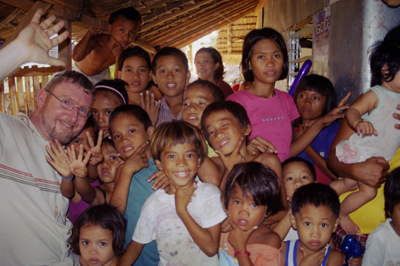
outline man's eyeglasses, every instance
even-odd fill
[[[75,108],[79,109],[78,110],[78,114],[83,117],[88,118],[91,114],[90,110],[84,107],[78,107],[74,105],[73,104],[71,101],[64,99],[60,99],[51,92],[52,91],[46,90],[48,92],[57,99],[60,103],[61,107],[67,110],[72,110]]]

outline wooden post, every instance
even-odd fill
[[[27,114],[27,110],[24,98],[23,86],[23,82],[22,77],[17,77],[16,90],[16,97],[18,109],[21,112],[25,112],[23,113]]]
[[[47,85],[49,80],[48,75],[43,75],[42,78],[42,88],[45,88]]]
[[[35,108],[34,103],[32,96],[32,94],[30,86],[31,83],[30,78],[31,77],[27,76],[25,78],[25,97],[27,105],[27,116],[30,116],[34,109]]]
[[[227,25],[227,47],[228,61],[230,64],[231,60],[232,44],[232,26],[231,26],[232,24],[231,23]]]
[[[11,116],[17,116],[18,112],[18,105],[16,99],[16,89],[15,78],[14,76],[10,76],[8,79],[9,85],[9,92]]]
[[[66,64],[66,69],[72,70],[72,48],[71,39],[68,37],[67,39],[58,45],[58,58],[65,62]],[[72,36],[71,26],[71,22],[65,20],[65,27],[60,30],[59,34],[61,34],[65,31],[68,31],[70,37],[71,36]]]
[[[1,81],[0,84],[0,111],[4,113],[5,111],[4,96],[4,81]]]
[[[189,64],[190,71],[195,71],[193,61],[193,52],[192,43],[189,44],[189,48],[187,52],[187,53]]]
[[[33,79],[33,103],[36,103],[36,98],[37,100],[38,93],[41,88],[40,89],[39,78],[38,76],[34,76]]]

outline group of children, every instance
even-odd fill
[[[375,196],[372,188],[346,178],[332,183],[337,177],[327,167],[326,158],[339,126],[334,121],[345,116],[342,112],[348,108],[347,120],[357,133],[363,135],[355,141],[351,139],[337,147],[338,159],[351,163],[381,155],[380,151],[367,154],[352,145],[371,146],[362,142],[373,135],[391,139],[384,135],[387,125],[383,117],[391,116],[398,102],[381,111],[388,98],[399,96],[400,46],[383,42],[374,49],[371,63],[380,65],[381,77],[375,87],[349,108],[346,104],[349,94],[336,105],[336,95],[332,83],[326,78],[311,74],[300,81],[294,97],[275,88],[275,82],[288,75],[288,56],[285,42],[281,34],[270,28],[251,31],[244,39],[242,69],[245,80],[253,83],[248,89],[232,94],[222,83],[222,61],[209,47],[196,53],[195,63],[201,79],[189,84],[190,73],[186,56],[179,49],[168,47],[160,49],[153,59],[140,47],[126,48],[135,38],[140,29],[140,15],[135,13],[133,18],[124,10],[110,16],[110,35],[104,36],[90,31],[76,48],[76,66],[87,75],[96,75],[117,60],[117,80],[102,80],[94,84],[97,90],[91,114],[83,131],[63,149],[58,141],[47,147],[49,163],[62,175],[61,193],[71,199],[69,215],[74,225],[69,243],[83,265],[337,265],[343,265],[343,254],[333,248],[331,237],[339,223],[352,234],[355,229],[347,215]],[[399,171],[393,171],[385,186],[386,213],[389,219],[373,233],[364,258],[365,265],[382,265],[369,263],[378,259],[376,248],[389,239],[396,248],[400,242],[400,220]],[[361,190],[341,205],[337,195],[355,187]],[[152,79],[164,96],[157,98],[157,91],[149,92],[149,84]],[[395,263],[400,261],[397,253],[383,255]],[[95,57],[103,63],[91,68]],[[389,146],[374,139],[379,148]],[[384,124],[379,129],[375,124],[376,120]],[[393,149],[385,159],[391,159]]]

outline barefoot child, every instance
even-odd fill
[[[158,51],[153,60],[152,77],[153,81],[157,84],[164,96],[161,101],[157,121],[154,127],[157,127],[163,123],[182,119],[181,113],[183,93],[190,78],[190,74],[187,57],[181,50],[173,47],[164,47]]]
[[[385,205],[385,209],[387,221],[383,223],[378,227],[368,236],[365,253],[362,266],[400,265],[400,256],[399,252],[400,242],[400,168],[397,168],[390,173],[386,180],[384,188]]]
[[[116,266],[118,261],[118,256],[121,256],[124,252],[122,245],[124,238],[124,234],[126,226],[126,222],[123,216],[114,208],[106,204],[92,207],[83,212],[76,221],[72,229],[72,233],[68,241],[74,253],[80,255],[79,263],[83,266],[95,265],[104,266]]]
[[[129,104],[135,104],[141,106],[148,113],[153,125],[155,125],[157,121],[160,104],[160,100],[156,101],[154,93],[147,92],[146,90],[151,80],[150,70],[151,72],[151,60],[148,52],[137,46],[133,48],[127,48],[121,55],[118,62],[119,66],[118,77],[123,80],[128,84],[127,90],[129,98]]]
[[[104,138],[109,136],[109,118],[111,114],[115,108],[121,105],[127,104],[128,100],[128,96],[127,92],[125,88],[125,82],[121,80],[115,79],[117,80],[103,80],[97,83],[95,87],[96,91],[95,99],[92,105],[91,110],[91,114],[95,119],[97,123],[99,128],[103,133]]]
[[[72,57],[75,62],[73,64],[73,70],[85,74],[93,84],[103,79],[110,79],[110,73],[109,66],[117,62],[121,52],[129,46],[135,39],[139,32],[141,25],[141,17],[138,11],[133,6],[113,12],[110,16],[108,27],[110,35],[101,33],[101,31],[97,32],[91,29],[86,34],[73,50]],[[116,71],[118,67],[116,63]]]
[[[130,243],[139,218],[142,207],[145,202],[157,187],[156,181],[149,181],[149,177],[159,170],[158,169],[152,157],[148,143],[154,132],[154,128],[146,111],[139,106],[135,105],[123,105],[116,108],[113,112],[110,118],[110,134],[120,157],[125,161],[119,169],[117,176],[115,181],[116,185],[110,204],[115,207],[123,214],[127,220],[127,229],[125,235],[124,249]],[[153,241],[143,247],[143,251],[134,265],[143,265],[154,266],[158,265],[159,259],[156,241]]]
[[[264,266],[269,265],[273,266],[282,265],[280,251],[277,249],[281,247],[281,240],[279,236],[266,226],[262,224],[265,217],[274,214],[283,209],[283,207],[280,203],[280,188],[279,179],[271,169],[257,162],[249,162],[235,165],[227,177],[223,192],[223,203],[228,216],[229,221],[233,229],[230,233],[221,233],[219,256],[220,260],[220,265],[257,265]]]
[[[339,143],[336,147],[336,155],[339,161],[349,164],[363,162],[372,157],[382,156],[387,162],[391,159],[400,145],[400,136],[395,126],[397,120],[392,115],[394,109],[395,111],[400,102],[400,47],[395,43],[388,41],[383,41],[376,44],[372,51],[370,59],[370,66],[375,86],[365,93],[360,100],[353,103],[348,110],[346,114],[346,118],[349,126],[356,131],[350,138]],[[358,186],[359,190],[347,196],[341,205],[341,210],[340,214],[341,220],[340,226],[349,234],[355,234],[360,232],[359,227],[350,219],[349,214],[356,210],[366,203],[375,198],[377,189],[348,178],[345,178],[334,182],[331,185],[339,195],[345,192],[353,190]]]
[[[145,243],[156,239],[160,258],[160,265],[218,265],[218,259],[217,255],[220,231],[220,223],[225,219],[226,215],[223,210],[220,198],[220,191],[213,185],[194,181],[197,170],[207,153],[204,137],[196,127],[184,122],[170,122],[157,128],[152,138],[151,145],[152,154],[159,169],[164,171],[171,184],[166,190],[158,190],[150,196],[144,205],[131,242],[126,249],[126,254],[122,256],[119,265],[131,265],[139,255]]]
[[[292,201],[292,212],[290,218],[293,228],[298,230],[299,239],[295,241],[290,241],[284,242],[282,252],[284,264],[288,266],[294,265],[305,266],[341,266],[343,263],[343,254],[329,247],[328,243],[340,220],[339,216],[340,204],[336,193],[327,185],[313,183],[301,187],[294,193]]]

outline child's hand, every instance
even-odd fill
[[[168,178],[166,176],[164,172],[165,171],[159,171],[150,176],[150,178],[146,181],[148,182],[152,182],[150,181],[154,180],[152,187],[153,190],[164,189],[164,190],[169,186],[170,182]]]
[[[348,265],[351,266],[361,266],[362,264],[362,262],[363,256],[356,258],[350,258],[348,262]]]
[[[50,143],[50,147],[46,145],[45,148],[50,157],[46,156],[46,161],[61,175],[65,178],[69,178],[72,174],[68,165],[69,163],[69,159],[60,142],[59,142],[56,138],[55,143],[52,141],[48,142]]]
[[[89,132],[87,130],[86,135],[87,136],[90,149],[92,155],[89,162],[90,165],[96,165],[103,161],[103,155],[101,151],[102,139],[103,135],[103,131],[101,130],[100,130],[96,146],[95,146],[92,138],[91,137]]]
[[[86,34],[88,34],[92,37],[93,36],[98,35],[102,33],[102,32],[101,28],[100,30],[95,30],[91,28],[91,30],[90,28]]]
[[[230,222],[229,218],[227,218],[222,222],[221,227],[221,233],[227,233],[231,231],[233,229],[230,223]]]
[[[83,157],[83,147],[82,143],[79,147],[79,150],[78,157],[76,157],[75,148],[74,150],[74,145],[71,145],[71,147],[67,147],[69,162],[68,166],[71,172],[78,178],[83,178],[87,177],[88,173],[88,170],[87,165],[91,156],[91,151],[87,152],[84,158]]]
[[[248,152],[254,155],[261,153],[272,153],[277,154],[277,150],[273,144],[269,141],[264,139],[261,137],[258,136],[254,138],[248,143],[247,148]]]
[[[218,154],[222,161],[225,166],[226,170],[229,171],[233,168],[233,166],[239,163],[246,162],[246,161],[245,157],[240,154],[240,149],[242,144],[244,140],[242,137],[238,142],[235,148],[231,154],[227,157],[219,151],[217,150],[214,151]]]
[[[140,106],[146,111],[149,116],[153,126],[155,126],[156,123],[158,119],[158,115],[161,101],[155,101],[154,98],[154,93],[149,93],[149,91],[145,91],[145,93],[140,93]]]
[[[242,251],[246,250],[246,245],[250,235],[259,227],[255,226],[247,231],[244,231],[237,227],[237,225],[228,218],[231,226],[232,226],[232,230],[229,235],[228,240],[236,252],[238,251]]]
[[[181,187],[172,181],[170,182],[170,186],[173,186],[175,189],[175,203],[176,209],[178,216],[183,212],[187,211],[187,205],[191,202],[192,198],[196,196],[194,192],[197,188],[197,184],[193,179],[193,186],[190,187],[192,188],[186,189],[185,187],[185,189]]]
[[[373,135],[378,136],[378,132],[374,129],[374,127],[371,122],[365,121],[361,121],[356,124],[355,129],[358,135],[362,134],[362,137],[369,136]]]
[[[147,168],[149,166],[148,161],[149,160],[145,152],[145,151],[148,147],[149,143],[148,142],[144,142],[144,143],[137,147],[135,151],[128,157],[125,160],[123,166],[126,170],[127,166],[129,171],[133,174],[139,171],[143,168]]]
[[[112,51],[115,57],[118,58],[119,58],[119,57],[124,49],[125,49],[125,47],[121,47],[123,46],[112,36],[111,36],[113,40],[113,42]]]
[[[325,258],[325,254],[326,248],[324,248],[317,252],[309,256],[303,247],[300,247],[300,249],[303,255],[303,258],[300,265],[299,266],[321,266]]]

